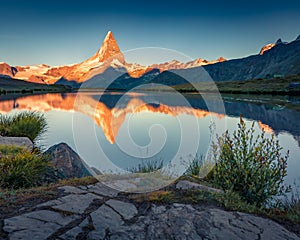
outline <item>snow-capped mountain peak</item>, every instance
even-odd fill
[[[124,64],[125,62],[123,54],[122,54],[115,38],[112,32],[110,31],[109,31],[106,36],[103,42],[101,47],[94,56],[93,56],[89,59],[86,61],[92,61],[103,62],[108,61],[111,59],[118,59],[119,61],[120,62]]]
[[[225,61],[224,57],[217,60],[210,61],[200,58],[194,60],[186,63],[175,60],[168,62],[149,65],[151,66],[143,66],[139,64],[127,63],[112,32],[110,30],[106,35],[102,44],[98,51],[90,58],[80,63],[76,64],[52,67],[43,64],[32,66],[18,66],[12,69],[16,71],[9,75],[15,75],[15,77],[24,80],[34,82],[52,84],[57,82],[60,80],[75,82],[79,84],[83,82],[87,81],[95,76],[103,73],[108,69],[121,69],[129,74],[132,78],[138,78],[151,71],[156,69],[160,72],[166,71],[166,70],[191,68]],[[0,69],[0,75],[2,73],[8,74],[10,66],[3,65]]]
[[[268,44],[263,47],[262,48],[260,51],[260,55],[262,55],[267,51],[268,51],[273,48],[276,44],[272,43],[270,44]]]

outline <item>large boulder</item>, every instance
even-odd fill
[[[87,165],[79,156],[76,152],[65,143],[60,143],[53,146],[48,149],[45,153],[49,158],[51,166],[51,170],[49,171],[49,175],[48,180],[55,181],[61,179],[76,178],[80,178],[88,176],[91,176],[90,169]]]
[[[34,145],[32,141],[27,137],[8,137],[0,136],[0,145],[12,146],[23,147],[30,151],[32,151],[34,147]]]

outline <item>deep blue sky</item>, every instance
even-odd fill
[[[103,3],[103,1],[64,1],[60,4],[58,0],[50,1],[0,0],[0,62],[5,61],[12,65],[23,65],[45,63],[51,65],[69,64],[79,62],[91,56],[100,46],[104,37],[109,30],[113,31],[122,51],[143,47],[160,47],[174,49],[194,58],[216,59],[220,56],[230,59],[237,58],[257,53],[263,45],[276,41],[280,37],[287,42],[296,38],[300,33],[300,0],[270,1],[257,0],[247,1],[241,1],[226,0],[220,1],[174,0],[166,2],[162,1],[120,1],[114,0]]]

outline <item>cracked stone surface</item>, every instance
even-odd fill
[[[88,191],[92,193],[100,195],[109,197],[113,197],[117,196],[119,192],[117,190],[110,188],[107,186],[101,183],[96,183],[96,184],[88,186]]]
[[[247,214],[243,214],[231,212],[227,212],[216,208],[203,210],[199,209],[194,209],[192,206],[183,204],[184,205],[172,205],[170,209],[153,206],[146,216],[140,216],[136,222],[131,225],[121,226],[117,232],[110,232],[110,239],[196,239],[280,239],[299,239],[295,234],[291,233],[281,226],[273,221],[257,217]]]
[[[120,201],[112,199],[111,199],[105,203],[114,209],[117,212],[126,220],[128,220],[134,217],[138,212],[136,208],[133,204]]]
[[[89,238],[92,239],[102,239],[109,234],[116,232],[124,222],[122,220],[119,214],[109,207],[105,205],[103,205],[97,210],[91,214],[92,219],[95,230],[91,232],[90,231]]]
[[[93,201],[97,199],[100,200],[103,198],[99,196],[97,196],[91,193],[86,194],[79,195],[75,194],[71,194],[60,198],[56,200],[51,201],[38,205],[41,207],[46,207],[48,206],[61,211],[69,212],[82,214],[90,205]]]
[[[77,236],[82,232],[82,228],[78,227],[75,227],[59,237],[62,239],[67,240],[71,240],[76,239]]]
[[[80,235],[80,234],[84,232],[84,228],[88,227],[89,225],[89,220],[87,218],[85,219],[77,226],[71,229],[58,237],[65,240],[72,240],[78,238],[76,237]]]
[[[59,213],[51,211],[45,210],[39,210],[41,211],[36,211],[25,214],[7,219],[4,220],[4,225],[3,230],[9,234],[9,239],[45,239],[50,236],[53,232],[75,220],[79,216],[63,216]]]
[[[1,231],[6,233],[7,239],[37,240],[50,239],[68,240],[75,239],[87,239],[91,240],[108,239],[112,240],[135,239],[231,239],[260,239],[264,240],[275,239],[300,239],[297,235],[271,220],[244,213],[227,211],[211,206],[178,203],[159,205],[147,203],[138,204],[133,202],[125,196],[101,184],[97,183],[86,187],[79,187],[65,186],[61,188],[67,195],[31,208],[26,213],[2,220]]]

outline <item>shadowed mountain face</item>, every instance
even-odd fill
[[[206,103],[201,96],[189,95],[184,95],[188,101],[188,105],[178,100],[174,95],[165,93],[163,94],[153,94],[133,93],[125,94],[121,93],[103,94],[104,95],[79,93],[80,94],[51,94],[22,97],[13,97],[3,96],[3,99],[0,98],[0,106],[1,112],[9,112],[14,109],[27,110],[34,110],[42,112],[56,110],[61,111],[80,112],[92,118],[97,125],[101,127],[108,141],[113,143],[118,135],[119,130],[125,120],[127,115],[136,112],[141,112],[146,111],[154,113],[162,113],[174,117],[180,114],[185,114],[194,116],[200,118],[211,115],[221,117],[225,116],[219,112],[210,112],[207,107]],[[226,115],[237,117],[241,114],[246,118],[259,121],[265,129],[277,133],[285,131],[293,135],[295,139],[299,139],[300,133],[300,126],[299,124],[300,112],[285,108],[281,109],[275,106],[250,103],[248,102],[224,101]],[[209,95],[205,97],[206,101],[214,101],[214,95]]]
[[[299,40],[286,44],[282,43],[278,44],[267,51],[262,55],[256,55],[241,59],[232,60],[212,65],[204,66],[204,68],[210,75],[214,81],[239,80],[243,80],[259,78],[263,78],[269,75],[291,75],[300,73],[300,41]]]

